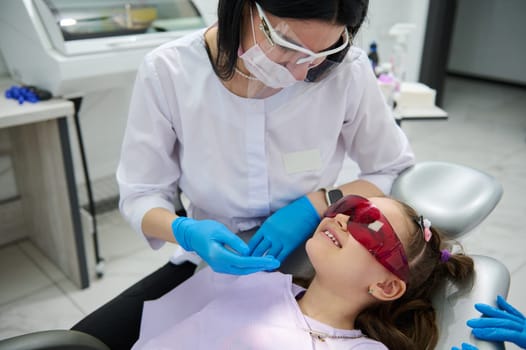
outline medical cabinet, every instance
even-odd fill
[[[34,85],[47,89],[55,95],[68,97],[85,95],[89,91],[100,90],[129,84],[146,52],[164,43],[211,24],[215,21],[217,2],[208,0],[195,1],[187,0],[9,0],[0,2],[0,47],[11,77],[20,83]]]

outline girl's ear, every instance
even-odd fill
[[[397,277],[393,277],[388,280],[374,283],[369,286],[369,294],[378,299],[384,301],[390,301],[395,300],[401,297],[405,293],[406,289],[406,283]]]

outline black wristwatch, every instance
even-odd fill
[[[333,204],[337,201],[343,197],[343,192],[338,188],[324,188],[323,191],[324,191],[327,204],[329,206]]]

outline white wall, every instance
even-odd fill
[[[4,130],[0,129],[0,201],[16,196],[18,192],[16,188],[15,180],[12,169],[12,164],[10,156],[10,143],[8,139],[8,133]],[[8,72],[0,51],[0,78],[7,76]],[[0,91],[1,95],[5,92]]]
[[[80,124],[91,177],[94,180],[104,177],[111,176],[115,173],[120,153],[120,148],[125,128],[129,101],[134,80],[130,78],[129,85],[121,88],[91,93],[83,97],[83,100],[80,112]],[[84,183],[83,175],[80,160],[78,142],[74,128],[73,120],[71,120],[70,127],[70,132],[76,172],[77,182]]]
[[[5,66],[5,62],[2,56],[2,55],[0,51],[0,77],[4,76],[8,74],[6,64]]]
[[[448,70],[455,72],[517,83],[526,84],[526,70],[523,66],[526,62],[526,27],[524,23],[524,16],[526,12],[526,0],[459,0]]]
[[[416,28],[409,38],[408,44],[407,75],[406,81],[418,81],[427,19],[429,0],[370,0],[369,14],[367,19],[362,28],[362,31],[356,43],[367,51],[369,45],[374,39],[378,44],[378,49],[381,61],[389,61],[393,51],[394,39],[388,35],[389,29],[396,23],[414,23]]]

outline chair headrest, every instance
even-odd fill
[[[484,172],[470,167],[452,163],[433,161],[427,161],[418,163],[402,172],[395,181],[392,188],[392,196],[410,205],[435,225],[443,230],[451,238],[457,238],[475,227],[491,212],[500,200],[503,191],[500,183],[492,176]]]

